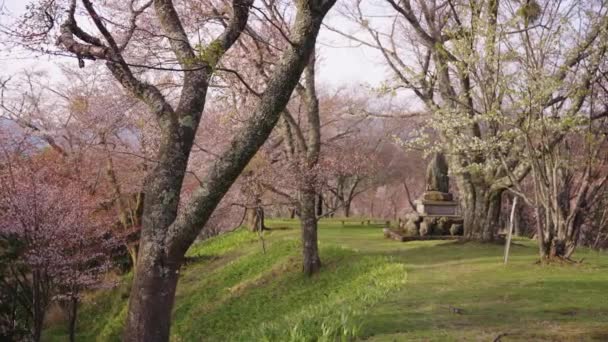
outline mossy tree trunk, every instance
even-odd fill
[[[490,186],[482,183],[474,183],[460,175],[459,184],[461,208],[463,219],[464,232],[463,235],[465,239],[488,242],[494,240],[499,226],[503,189],[494,189]]]

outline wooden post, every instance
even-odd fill
[[[515,197],[512,206],[510,217],[509,228],[508,230],[506,242],[504,256],[504,264],[506,265],[508,262],[509,251],[511,242],[514,225],[514,215],[518,197]]]

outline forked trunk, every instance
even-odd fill
[[[543,240],[543,246],[544,252],[540,255],[550,260],[555,259],[569,259],[573,253],[576,248],[577,240],[577,235],[573,236],[560,236],[563,234],[559,234],[555,235],[551,235]]]
[[[263,207],[259,206],[255,206],[257,207],[247,209],[246,225],[247,229],[253,232],[257,232],[261,231],[265,229],[264,218],[265,216]]]
[[[349,202],[344,202],[344,206],[343,211],[344,209],[344,215],[346,218],[350,217],[351,205],[351,203]],[[372,205],[373,207],[373,204]],[[372,210],[373,212],[373,209]]]
[[[321,264],[318,248],[317,237],[317,221],[315,213],[315,199],[316,195],[313,189],[307,189],[301,192],[301,198],[300,202],[301,210],[300,217],[302,234],[303,254],[303,272],[309,276],[319,271]]]
[[[556,260],[561,260],[570,258],[576,247],[576,241],[559,233],[560,229],[555,227],[550,217],[546,216],[546,211],[542,211],[540,208],[536,208],[535,212],[536,220],[536,235],[539,251],[539,255],[541,262]]]
[[[576,244],[572,241],[561,240],[556,237],[550,237],[549,239],[545,238],[543,242],[539,241],[540,257],[542,261],[561,260],[566,260],[570,258],[575,250]]]

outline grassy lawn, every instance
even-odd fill
[[[196,260],[186,266],[179,284],[172,329],[172,341],[288,341],[354,339],[377,341],[491,341],[503,334],[502,341],[608,341],[608,255],[580,249],[574,259],[584,258],[583,264],[542,266],[535,264],[537,251],[532,241],[516,239],[508,267],[502,264],[502,246],[448,241],[426,241],[402,243],[384,239],[379,226],[343,225],[339,220],[322,220],[319,233],[323,271],[311,280],[300,275],[298,222],[291,220],[275,220],[268,223],[271,228],[281,228],[265,234],[266,254],[257,235],[244,231],[237,231],[194,246],[188,254]],[[83,307],[79,328],[79,340],[119,341],[126,310],[127,284],[110,291],[91,295]],[[62,325],[54,325],[46,330],[45,341],[65,341],[65,331]]]

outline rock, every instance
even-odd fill
[[[450,233],[452,236],[461,235],[463,234],[463,226],[464,225],[455,223],[451,225],[450,229]]]
[[[451,219],[448,217],[440,217],[437,221],[435,229],[434,228],[434,233],[437,235],[448,235],[450,232],[450,230],[452,223]]]
[[[388,238],[403,242],[405,237],[398,233],[388,228],[384,228],[383,231],[384,236],[387,238]]]
[[[405,220],[407,221],[411,221],[417,224],[418,223],[421,221],[422,221],[422,216],[415,212],[413,212],[405,215]]]
[[[437,233],[438,229],[436,228],[438,220],[436,217],[424,217],[421,223],[420,222],[420,227],[419,231],[421,236],[433,235]],[[424,226],[424,235],[423,234],[423,224]]]
[[[429,227],[428,223],[424,222],[423,221],[420,225],[420,227],[419,232],[420,236],[427,236],[429,232]]]
[[[437,225],[439,218],[437,217],[432,217],[426,216],[428,217],[423,217],[423,222],[426,222],[429,226],[430,227],[435,227],[433,226]]]
[[[415,221],[407,220],[404,226],[404,231],[406,236],[418,236],[419,234],[419,230],[418,226]]]

